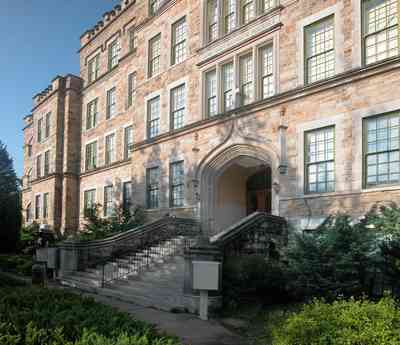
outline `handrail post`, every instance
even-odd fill
[[[102,278],[101,287],[104,288],[105,286],[105,263],[103,260],[102,267]]]

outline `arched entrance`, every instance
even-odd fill
[[[248,145],[234,145],[222,151],[206,162],[202,162],[198,171],[200,183],[200,216],[203,228],[209,235],[219,233],[248,215],[256,211],[261,211],[274,214],[275,195],[272,185],[275,170],[269,153],[256,147]]]

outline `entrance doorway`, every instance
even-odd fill
[[[248,178],[246,186],[247,192],[247,216],[257,211],[271,213],[272,200],[271,199],[271,188],[272,184],[271,177],[271,169],[268,165],[264,167],[260,168],[260,170]]]

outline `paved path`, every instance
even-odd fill
[[[136,319],[147,322],[156,326],[160,333],[164,332],[171,335],[175,335],[179,337],[184,345],[243,345],[244,341],[241,337],[222,326],[217,320],[203,321],[194,315],[181,313],[181,314],[170,313],[125,302],[92,293],[80,292],[81,295],[94,298],[97,302],[109,305],[119,310],[129,313]],[[77,290],[61,287],[59,284],[51,282],[48,288],[60,288],[75,293]],[[25,279],[13,274],[7,274],[8,276],[22,280],[29,285],[31,279]]]

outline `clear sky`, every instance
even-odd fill
[[[23,176],[23,117],[31,112],[32,106],[32,97],[47,87],[56,75],[73,74],[79,74],[79,58],[77,52],[79,48],[79,38],[82,33],[96,24],[104,12],[111,10],[119,0],[0,0],[0,32],[1,36],[0,53],[0,140],[6,144],[13,159],[18,176]]]

